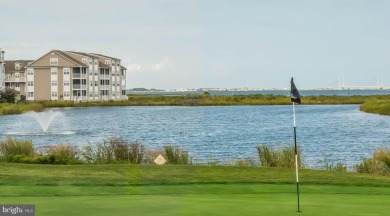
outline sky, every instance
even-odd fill
[[[100,53],[121,59],[123,66],[127,67],[127,88],[143,87],[164,89],[217,87],[224,88],[250,87],[255,88],[289,88],[291,76],[298,88],[312,88],[337,87],[340,76],[344,78],[344,86],[377,86],[377,76],[382,76],[384,86],[390,86],[390,1],[386,0],[184,0],[73,0],[60,1],[40,0],[29,1],[21,0],[0,0],[0,48],[5,51],[5,60],[26,59],[36,59],[53,49]]]

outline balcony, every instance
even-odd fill
[[[101,85],[100,88],[102,90],[110,90],[110,85]]]
[[[9,77],[11,78],[6,77],[5,80],[5,82],[26,82],[26,77],[14,78],[16,77]]]
[[[83,78],[81,79],[86,79],[87,75],[87,74],[73,73],[73,79],[78,79]]]
[[[110,76],[108,75],[102,75],[101,73],[100,78],[101,79],[110,79]]]
[[[73,89],[87,89],[87,85],[75,84],[73,84]]]

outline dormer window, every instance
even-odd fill
[[[19,70],[20,68],[20,67],[19,63],[15,63],[15,70]]]
[[[109,60],[105,60],[105,64],[108,65],[110,65],[111,61]]]
[[[82,58],[82,63],[86,63],[85,64],[87,63],[87,58]]]

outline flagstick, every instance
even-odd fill
[[[293,113],[294,129],[294,134],[295,150],[295,159],[296,175],[296,186],[297,190],[298,206],[298,212],[300,212],[300,206],[299,193],[299,189],[298,172],[298,158],[296,136],[296,128],[295,111],[295,104],[293,101]]]

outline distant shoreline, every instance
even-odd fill
[[[47,108],[74,107],[94,107],[117,106],[233,106],[270,105],[291,105],[289,91],[283,95],[265,94],[229,95],[213,95],[209,93],[195,94],[128,94],[128,100],[116,101],[91,101],[87,102],[59,101],[40,101],[32,102],[26,101],[13,104],[4,103],[0,103],[0,115],[4,115],[21,114],[25,112],[33,111],[38,112],[43,111]],[[388,95],[314,95],[308,96],[304,95],[304,91],[301,91],[302,101],[303,105],[340,105],[355,104],[360,105],[360,110],[367,112],[385,115],[390,115],[390,90]]]
[[[236,90],[232,91],[215,90],[205,91],[196,90],[192,91],[131,91],[127,90],[127,95],[182,95],[193,94],[198,95],[202,94],[206,92],[210,93],[212,95],[249,95],[253,94],[270,95],[268,94],[277,95],[282,95],[287,96],[290,94],[290,90],[281,90],[259,90],[255,91],[251,90],[241,91]],[[365,89],[367,90],[360,89],[350,90],[346,89],[342,90],[318,89],[298,89],[302,96],[317,96],[322,95],[331,96],[335,95],[339,96],[366,95],[390,95],[390,89]]]

